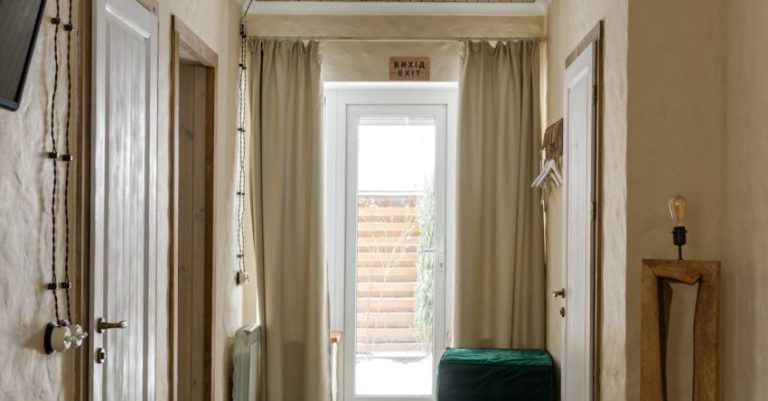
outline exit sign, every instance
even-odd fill
[[[390,80],[399,81],[430,81],[430,75],[431,61],[430,57],[391,57],[389,61],[389,70]]]

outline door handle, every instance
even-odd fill
[[[558,297],[565,298],[565,290],[564,288],[560,288],[562,289],[553,292],[552,295],[552,296],[556,298]]]
[[[443,249],[439,248],[427,248],[422,250],[423,253],[432,253],[436,255],[436,261],[438,265],[438,271],[439,273],[443,273],[445,269],[444,266],[444,260]]]
[[[118,322],[108,322],[101,318],[97,319],[97,333],[101,333],[106,330],[119,329],[124,329],[128,327],[128,323],[125,319]]]

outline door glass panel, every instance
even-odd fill
[[[435,169],[437,121],[434,117],[382,116],[364,116],[358,119],[358,164],[356,204],[357,226],[355,322],[355,394],[362,396],[400,395],[413,396],[432,394],[434,371],[433,314],[435,251]]]

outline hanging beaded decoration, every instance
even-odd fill
[[[50,354],[55,351],[62,352],[68,350],[71,346],[79,347],[87,335],[80,325],[72,324],[72,311],[70,294],[71,284],[69,271],[70,259],[70,229],[69,206],[70,167],[74,159],[70,151],[70,136],[72,91],[71,46],[73,26],[73,19],[72,1],[68,1],[68,22],[62,26],[66,34],[66,51],[67,97],[65,113],[64,142],[63,154],[58,154],[58,148],[56,118],[56,101],[58,90],[60,65],[59,60],[59,47],[58,43],[60,27],[62,23],[60,0],[56,0],[56,15],[50,20],[54,27],[54,80],[51,98],[49,134],[51,145],[51,150],[48,154],[52,167],[53,184],[51,191],[51,272],[52,282],[47,285],[48,289],[52,291],[54,302],[55,321],[50,323],[46,327],[44,339],[44,346],[46,353]],[[57,220],[57,214],[59,210],[59,173],[58,162],[65,163],[63,190],[64,236],[64,281],[59,282],[57,275],[57,245],[58,241]],[[58,290],[64,290],[66,305],[66,318],[61,317]]]
[[[244,239],[245,186],[246,124],[245,95],[246,70],[247,72],[246,59],[247,35],[247,27],[246,18],[253,1],[251,0],[248,4],[241,20],[240,27],[240,49],[238,89],[238,106],[237,111],[238,115],[237,130],[238,154],[238,187],[236,195],[237,197],[237,221],[236,225],[237,233],[237,251],[236,255],[237,261],[237,267],[236,282],[239,286],[248,283],[251,279],[250,274],[245,270]]]

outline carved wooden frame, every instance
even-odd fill
[[[641,401],[667,401],[666,348],[672,293],[669,281],[691,285],[699,284],[695,312],[693,333],[693,401],[718,401],[720,396],[719,385],[719,353],[718,348],[719,328],[720,280],[720,261],[711,261],[645,260],[643,261],[642,276],[641,381]]]

